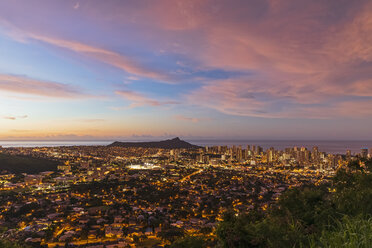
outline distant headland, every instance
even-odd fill
[[[172,149],[187,149],[200,148],[200,146],[194,145],[182,140],[178,137],[175,138],[161,141],[141,142],[122,142],[116,141],[109,145],[107,146],[112,147],[127,147],[125,148],[134,147],[151,148]]]

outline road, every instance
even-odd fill
[[[200,170],[194,172],[186,176],[179,181],[182,182],[183,182],[189,179],[190,179],[191,176],[198,174],[204,171],[202,170],[204,169],[200,169]]]

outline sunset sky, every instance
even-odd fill
[[[372,1],[368,0],[189,0],[131,0],[0,0],[0,140],[85,139],[141,139],[177,136],[188,138],[271,139],[372,139]]]

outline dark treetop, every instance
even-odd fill
[[[186,149],[199,148],[199,146],[193,145],[176,137],[176,138],[171,139],[162,141],[144,142],[119,142],[117,141],[109,145],[109,147],[133,147],[152,148],[173,149],[180,149],[184,148]]]
[[[6,171],[17,174],[20,173],[25,173],[32,174],[41,172],[46,171],[56,171],[58,163],[54,161],[42,158],[35,158],[27,156],[19,156],[2,153],[0,156],[0,172]]]

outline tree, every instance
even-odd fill
[[[171,242],[175,241],[176,239],[184,236],[184,231],[182,229],[175,227],[171,227],[170,229],[162,230],[159,234],[159,235],[162,239],[167,240]]]
[[[175,241],[170,247],[173,248],[200,248],[207,247],[207,244],[204,238],[200,236],[189,236],[182,238]]]
[[[362,217],[351,217],[345,216],[342,220],[338,221],[335,227],[328,231],[323,231],[320,238],[312,237],[311,248],[322,247],[330,248],[347,247],[354,248],[352,247],[364,248],[368,248],[372,247],[372,218],[367,219]]]

